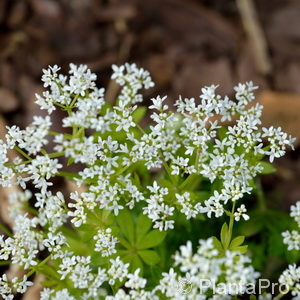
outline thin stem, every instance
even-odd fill
[[[64,110],[67,108],[63,105],[57,102],[54,102],[55,105],[63,109]]]
[[[275,299],[280,299],[286,295],[289,291],[284,291],[286,292],[282,292],[278,294],[278,295],[273,298]]]
[[[195,177],[196,174],[193,173],[189,175],[179,187],[179,189],[183,189],[185,187],[190,183],[192,182]],[[199,148],[197,148],[196,151],[194,166],[197,171],[198,166],[199,154]]]
[[[54,131],[48,131],[49,134],[53,136],[56,136],[62,134]]]
[[[79,175],[75,173],[63,171],[61,171],[55,174],[58,176],[65,177],[68,179],[73,178],[71,179],[76,178],[81,178],[80,175]]]
[[[226,236],[226,240],[224,244],[224,249],[227,250],[231,242],[232,238],[232,233],[234,221],[235,202],[233,202],[232,211],[231,209],[230,218],[228,230],[228,234]]]
[[[130,166],[131,165],[128,165],[124,167],[116,173],[115,172],[114,176],[118,176],[125,172]]]
[[[65,155],[65,152],[55,152],[53,153],[46,154],[50,157],[48,158],[52,158],[61,157]]]
[[[142,134],[145,134],[145,132],[142,127],[138,124],[136,124],[137,128],[139,129]]]
[[[9,265],[13,262],[11,260],[7,260],[5,261],[0,261],[0,266],[4,266]]]
[[[164,159],[162,151],[160,151],[161,156],[163,165],[169,177],[174,185],[176,186],[177,184],[174,179],[171,173],[170,167],[169,166],[165,160]]]
[[[75,103],[79,97],[79,94],[76,94],[76,95],[73,99],[69,107],[72,109]]]
[[[196,174],[192,173],[193,174],[189,174],[189,175],[184,181],[184,183],[183,181],[179,187],[179,190],[183,190],[186,186],[193,182],[194,178],[195,178]]]
[[[14,149],[23,156],[30,161],[33,159],[30,157],[30,156],[17,146],[15,146]]]
[[[234,200],[231,213],[229,225],[229,230],[230,238],[230,240],[232,236],[232,232],[234,221],[234,216],[235,208],[235,204],[236,204]]]
[[[37,268],[47,263],[50,258],[51,258],[51,253],[50,255],[46,257],[46,258],[37,265],[29,272],[26,274],[27,278],[34,274],[37,270]]]

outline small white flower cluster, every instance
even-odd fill
[[[125,295],[131,299],[159,299],[150,297],[155,294],[144,290],[147,280],[139,276],[140,269],[138,269],[133,273],[128,272],[129,264],[124,264],[120,258],[118,257],[109,260],[109,266],[106,268],[98,268],[97,272],[91,272],[91,256],[82,257],[84,256],[72,256],[66,255],[62,260],[59,271],[61,281],[67,278],[72,281],[74,288],[80,289],[84,291],[82,299],[98,299],[102,296],[106,296],[105,299],[110,300],[125,299],[118,297]],[[50,299],[77,299],[70,295],[68,289],[63,289],[59,291],[48,289],[44,289],[41,293],[41,299],[47,300]],[[100,288],[106,283],[113,285],[117,283],[123,283],[129,293],[128,296],[124,289],[119,289],[115,296],[109,296],[105,290]],[[58,298],[60,297],[67,297],[65,298]]]
[[[95,86],[96,75],[89,70],[86,65],[77,66],[73,64],[70,64],[69,77],[57,73],[61,69],[56,65],[43,70],[42,80],[44,83],[44,87],[49,87],[49,91],[44,91],[43,96],[36,95],[36,103],[43,109],[47,110],[50,115],[54,111],[57,106],[62,107],[67,106],[72,104],[72,95],[76,94],[83,97],[89,89],[93,89]]]
[[[227,251],[224,257],[219,256],[219,251],[214,246],[212,238],[205,240],[200,240],[198,250],[194,255],[192,249],[192,244],[189,240],[185,246],[180,246],[180,252],[177,252],[174,257],[175,261],[175,266],[179,266],[180,271],[184,274],[184,278],[190,282],[192,287],[187,299],[195,299],[196,296],[200,294],[204,294],[208,291],[201,289],[200,283],[202,279],[207,279],[214,283],[216,287],[220,284],[224,284],[228,285],[228,294],[233,295],[238,292],[240,294],[244,294],[248,284],[254,283],[260,274],[256,272],[251,265],[251,260],[247,257],[237,252]],[[167,296],[176,298],[176,296],[179,297],[178,291],[174,287],[180,278],[177,274],[175,277],[172,269],[170,273],[165,275],[161,281],[160,288],[165,291]],[[239,290],[230,290],[230,286],[234,286],[235,283],[239,288]],[[173,276],[173,280],[169,278]]]
[[[240,295],[244,293],[247,284],[254,284],[259,274],[255,272],[249,264],[251,263],[250,259],[238,253],[227,251],[226,256],[221,258],[218,252],[214,247],[212,239],[200,240],[200,244],[197,253],[193,254],[191,241],[189,241],[186,246],[180,246],[180,252],[176,253],[174,257],[175,261],[174,267],[167,272],[163,273],[158,285],[149,290],[147,288],[147,280],[139,276],[140,269],[136,269],[133,273],[128,272],[129,264],[124,264],[120,258],[110,259],[108,268],[99,268],[95,274],[90,273],[90,257],[72,256],[63,259],[58,272],[61,276],[61,280],[68,278],[72,281],[75,288],[87,290],[82,299],[88,299],[92,297],[99,300],[101,287],[107,282],[112,286],[117,282],[121,283],[124,287],[119,289],[114,296],[106,294],[105,290],[101,290],[106,300],[136,299],[154,300],[165,299],[181,300],[183,296],[182,292],[179,287],[182,280],[187,278],[192,288],[184,299],[191,300],[196,299],[195,297],[201,295],[201,299],[227,299],[225,295],[216,295],[212,298],[206,295],[209,290],[202,290],[198,283],[202,280],[211,280],[216,283],[231,285],[235,284],[241,288],[235,291],[228,289],[228,296],[234,295],[238,292]],[[56,292],[49,289],[44,289],[41,293],[41,299],[57,299],[61,295],[66,295],[66,299],[75,299],[69,294],[67,288]],[[180,266],[180,274],[173,269]],[[226,298],[217,298],[221,296]]]
[[[154,228],[157,228],[162,231],[163,230],[174,229],[174,220],[170,220],[169,217],[171,217],[175,208],[168,205],[164,203],[164,196],[168,194],[168,188],[162,188],[158,185],[156,181],[154,181],[153,186],[149,186],[147,187],[151,193],[149,199],[146,199],[147,205],[143,208],[143,212],[154,222]]]
[[[27,279],[26,275],[21,278],[15,277],[10,280],[8,280],[7,274],[3,274],[0,278],[0,294],[3,298],[5,300],[11,300],[14,298],[13,293],[25,293],[28,287],[33,285],[33,283],[27,280]]]
[[[175,195],[179,204],[180,204],[182,208],[180,211],[181,212],[185,214],[187,219],[195,218],[198,213],[198,210],[194,208],[194,207],[191,203],[190,194],[187,192],[185,192],[181,195],[177,193]]]
[[[90,281],[94,279],[94,277],[91,271],[90,263],[91,261],[91,257],[89,256],[76,256],[74,255],[69,257],[67,256],[62,259],[62,263],[60,264],[59,269],[57,272],[61,275],[61,280],[65,279],[68,275],[68,277],[72,281],[75,288],[83,289],[88,288]]]
[[[137,68],[136,64],[130,64],[126,63],[125,65],[120,66],[112,65],[113,73],[111,78],[115,80],[119,85],[124,87],[122,90],[120,95],[118,99],[120,108],[124,108],[130,104],[134,104],[143,101],[143,95],[136,93],[143,88],[148,89],[154,86],[151,78],[149,72],[141,68]]]
[[[111,105],[104,100],[105,91],[96,87],[96,76],[84,65],[76,66],[71,64],[68,76],[60,74],[60,68],[55,66],[43,71],[42,81],[47,89],[42,96],[37,95],[36,103],[50,114],[58,107],[67,113],[61,123],[68,133],[52,132],[50,116],[34,118],[32,124],[23,130],[15,126],[9,127],[5,142],[0,140],[0,186],[18,185],[26,192],[11,198],[12,207],[10,213],[15,221],[12,237],[0,237],[0,260],[11,259],[13,264],[18,264],[32,272],[45,254],[59,266],[59,278],[71,281],[72,288],[57,291],[46,289],[41,293],[41,299],[78,299],[73,295],[74,289],[80,290],[82,299],[97,299],[102,292],[109,299],[159,299],[162,292],[173,299],[183,299],[175,290],[173,284],[182,277],[173,270],[178,266],[193,282],[202,277],[218,280],[222,275],[228,283],[231,279],[243,283],[255,280],[257,276],[246,257],[230,252],[220,259],[210,240],[202,241],[196,254],[192,254],[190,242],[175,255],[175,267],[165,274],[158,286],[151,291],[146,289],[146,279],[141,278],[138,271],[130,273],[127,266],[118,256],[116,244],[119,238],[113,236],[108,225],[98,224],[100,229],[89,239],[93,241],[87,248],[108,262],[106,267],[96,269],[90,252],[78,253],[68,245],[70,231],[77,233],[87,224],[91,215],[99,222],[99,213],[104,211],[114,216],[127,207],[143,213],[153,222],[153,227],[164,231],[175,228],[175,215],[180,211],[187,219],[196,218],[199,213],[221,217],[227,209],[253,189],[252,179],[264,169],[260,163],[262,156],[268,156],[270,161],[285,154],[287,147],[292,147],[293,139],[278,128],[260,128],[261,105],[248,108],[254,97],[255,88],[252,83],[240,84],[235,88],[236,101],[217,95],[215,85],[203,88],[199,100],[178,98],[174,110],[169,110],[165,97],[154,97],[150,106],[152,123],[145,131],[136,120],[136,114],[140,113],[138,106],[144,100],[140,90],[150,88],[154,85],[148,72],[132,63],[113,67],[113,78],[121,87],[115,104]],[[57,176],[72,177],[79,187],[85,189],[81,194],[76,191],[68,195],[55,191],[52,180]],[[11,292],[23,290],[29,285],[26,278],[9,282],[5,276],[0,279],[0,291],[4,298],[11,299]],[[66,164],[59,157],[68,158],[68,164],[78,163],[83,168],[77,175],[65,171]],[[234,213],[235,220],[248,219],[245,205],[241,204]],[[203,200],[195,190],[201,182],[210,187],[204,191],[206,196]],[[107,285],[118,286],[123,283],[126,289],[119,289],[112,297]],[[48,153],[44,147],[50,139],[48,135],[53,136],[53,153]],[[10,160],[8,154],[9,149],[15,149],[21,156]],[[189,299],[194,299],[199,291],[196,284]],[[145,166],[146,176],[140,174],[140,165]],[[299,221],[298,207],[293,216]],[[224,124],[228,120],[235,120],[231,126]],[[27,184],[34,187],[30,194]],[[159,170],[161,174],[151,181]],[[32,201],[35,207],[30,207]]]
[[[39,208],[39,213],[38,217],[40,225],[44,226],[49,225],[49,232],[54,232],[67,221],[67,214],[64,207],[65,201],[63,194],[61,192],[57,192],[54,196],[49,190],[47,193],[35,193],[36,200],[35,207]]]
[[[279,283],[285,286],[285,293],[291,292],[291,295],[294,297],[291,299],[300,299],[300,267],[298,267],[294,264],[290,264],[287,269],[283,271],[278,280]],[[283,242],[288,246],[288,250],[295,250],[300,251],[300,233],[296,229],[291,231],[286,231],[282,233],[283,238]],[[296,204],[291,206],[291,210],[290,215],[296,222],[299,228],[300,226],[300,200]]]
[[[13,264],[19,264],[23,265],[25,269],[37,265],[37,257],[36,257],[39,252],[39,250],[43,250],[43,244],[42,246],[43,237],[42,233],[35,230],[38,224],[38,218],[33,218],[31,219],[26,216],[18,215],[15,220],[14,232],[14,236],[4,239],[4,237],[0,235],[0,260],[6,260],[11,259]]]
[[[300,249],[300,232],[296,230],[291,230],[293,231],[286,231],[282,233],[283,239],[284,237],[283,242],[288,245],[288,250],[292,250],[294,249],[299,251]],[[293,205],[292,204],[291,209],[290,216],[294,218],[294,219],[297,223],[299,228],[300,228],[300,201]]]
[[[296,267],[296,265],[289,265],[289,266],[280,276],[278,280],[280,284],[284,285],[286,288],[286,292],[291,291],[292,296],[295,296],[291,299],[299,299],[300,295],[300,267]]]
[[[24,213],[26,210],[26,205],[28,205],[28,201],[32,196],[32,195],[31,191],[27,190],[25,190],[24,192],[19,191],[11,193],[10,192],[8,200],[9,202],[9,212],[8,212],[11,219],[12,220],[16,220],[18,216],[24,214]]]
[[[109,228],[108,228],[105,230],[102,229],[98,230],[97,235],[94,236],[94,240],[96,240],[95,249],[95,251],[99,251],[103,257],[112,255],[112,254],[116,253],[116,251],[115,247],[118,241],[111,233],[113,231]]]
[[[238,209],[237,207],[237,211],[234,214],[235,220],[238,221],[239,221],[242,216],[245,221],[249,220],[250,217],[246,214],[247,211],[244,204],[242,204]]]
[[[42,147],[48,143],[46,137],[50,128],[52,124],[51,119],[50,121],[50,116],[42,117],[34,116],[32,124],[22,131],[18,126],[7,127],[8,131],[6,136],[7,142],[7,146],[11,149],[17,146],[22,149],[26,150],[29,155],[33,154],[35,155],[41,151]]]

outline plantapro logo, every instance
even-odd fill
[[[177,289],[180,294],[185,295],[189,294],[191,292],[193,285],[188,279],[184,278],[183,278],[179,280],[178,283]]]

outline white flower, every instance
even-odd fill
[[[128,274],[127,276],[128,280],[125,282],[125,286],[128,288],[135,289],[143,289],[145,286],[147,281],[146,280],[146,279],[139,277],[139,275],[140,269],[138,269],[133,273],[135,274]]]
[[[298,224],[299,228],[300,226],[300,201],[298,202],[294,205],[291,206],[291,209],[290,216],[294,218],[294,219]]]
[[[236,221],[240,221],[240,219],[242,216],[245,221],[249,220],[250,217],[246,214],[247,210],[244,204],[242,204],[238,209],[237,207],[237,211],[234,214],[235,219]]]
[[[115,247],[118,241],[111,233],[111,229],[109,228],[105,229],[107,230],[99,229],[97,235],[94,236],[94,240],[96,240],[95,251],[99,251],[103,257],[109,256],[115,253],[116,253],[116,251]]]
[[[293,148],[294,139],[279,128],[261,128],[262,105],[248,106],[254,99],[255,86],[250,82],[234,87],[236,100],[217,95],[217,86],[213,85],[202,88],[199,98],[179,98],[175,104],[175,110],[169,109],[164,96],[153,97],[149,106],[151,125],[144,130],[135,122],[140,116],[139,103],[147,103],[140,91],[154,86],[149,72],[132,64],[127,63],[122,66],[113,65],[112,78],[121,86],[114,105],[105,103],[105,89],[96,87],[97,76],[85,65],[77,66],[71,63],[68,75],[59,74],[60,68],[56,65],[43,71],[42,80],[46,91],[36,97],[36,103],[49,115],[45,117],[34,117],[32,123],[24,129],[15,126],[9,127],[4,141],[0,141],[0,186],[19,185],[24,191],[30,182],[35,192],[18,193],[10,197],[9,215],[14,222],[11,237],[0,236],[0,260],[10,260],[27,271],[40,271],[36,266],[47,251],[51,260],[45,263],[60,275],[60,279],[67,282],[67,289],[59,285],[41,292],[41,299],[87,300],[92,299],[122,300],[126,299],[157,300],[164,298],[179,300],[229,299],[236,294],[243,294],[248,283],[254,283],[259,274],[254,270],[248,257],[237,252],[229,251],[219,253],[212,238],[200,240],[196,252],[190,240],[174,254],[174,263],[169,265],[156,286],[147,286],[147,279],[141,277],[139,269],[129,273],[129,263],[124,263],[118,255],[125,254],[116,245],[122,238],[123,228],[118,231],[113,220],[124,207],[141,211],[153,222],[152,227],[161,230],[174,230],[176,217],[180,211],[188,221],[203,212],[210,218],[223,216],[239,200],[252,191],[253,178],[264,170],[259,158],[266,155],[271,161],[285,154],[288,148]],[[24,293],[31,284],[26,277],[8,279],[4,273],[0,279],[0,293],[4,299],[12,299],[15,292]],[[299,267],[290,266],[278,280],[286,284],[295,298],[300,296]],[[239,284],[242,288],[239,292],[229,289],[226,295],[207,296],[211,291],[201,289],[198,283],[207,278],[217,285]],[[75,181],[79,190],[63,195],[54,184],[58,175]],[[300,250],[300,233],[296,230],[283,232],[283,240],[290,250]],[[52,132],[52,122],[49,116],[58,107],[66,112],[62,120],[63,133]],[[248,220],[246,205],[242,204],[234,213],[234,220]],[[300,202],[291,207],[291,215],[300,226]],[[72,231],[78,238],[78,243],[82,243],[81,238],[90,237],[89,242],[75,249]],[[75,175],[68,167],[75,162],[80,169]],[[10,149],[15,149],[20,155],[16,158],[10,159]],[[91,237],[84,229],[94,225]],[[188,285],[188,292],[185,296],[181,293]],[[229,127],[226,123],[227,119],[232,122]],[[26,212],[31,204],[30,214]],[[111,295],[116,286],[118,290]],[[209,197],[202,199],[209,192]]]
[[[149,109],[155,109],[159,111],[164,111],[168,109],[168,105],[163,105],[163,103],[167,97],[167,96],[162,97],[162,98],[159,96],[155,97],[157,98],[152,98],[151,100],[153,103],[153,105],[149,106]]]
[[[278,280],[279,283],[283,285],[285,285],[286,289],[290,290],[297,284],[299,284],[300,272],[300,268],[295,265],[289,265],[287,269],[281,274]],[[300,296],[300,291],[298,291],[297,293],[298,295],[296,296]]]
[[[214,195],[204,202],[205,206],[203,206],[200,204],[198,204],[195,206],[198,211],[202,213],[207,213],[207,215],[210,219],[212,215],[212,213],[214,213],[216,217],[219,217],[223,215],[224,211],[224,205],[221,203],[224,202],[226,203],[228,199],[227,196],[222,194],[217,191],[214,191]]]
[[[52,183],[47,181],[51,178],[51,177],[57,174],[59,169],[63,167],[62,166],[58,161],[58,159],[52,159],[48,156],[47,155],[43,156],[42,155],[38,155],[28,164],[24,166],[23,171],[25,172],[29,172],[27,173],[31,175],[27,178],[33,180],[33,184],[34,184],[36,188],[40,188],[43,193],[45,193],[48,187],[52,185]]]
[[[123,279],[127,277],[128,273],[128,268],[129,264],[124,264],[120,259],[120,257],[115,258],[117,259],[110,259],[111,266],[108,270],[107,272],[109,279],[109,284],[114,285],[117,279],[121,283]]]

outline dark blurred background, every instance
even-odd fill
[[[159,0],[0,0],[0,114],[6,123],[24,126],[30,122],[33,115],[39,113],[34,101],[34,94],[42,90],[40,80],[41,70],[49,65],[58,64],[66,70],[70,62],[88,64],[91,69],[98,74],[99,85],[110,85],[111,64],[115,63],[134,62],[150,71],[157,85],[150,94],[168,94],[174,101],[179,94],[190,97],[199,95],[202,85],[220,84],[219,93],[232,95],[233,84],[250,80],[261,86],[262,92],[258,95],[259,101],[266,105],[264,123],[281,126],[290,133],[299,137],[300,119],[300,0]],[[276,176],[268,176],[264,181],[264,186],[272,199],[284,199],[284,207],[288,207],[290,203],[300,199],[300,168],[299,149],[277,162],[278,172]]]

